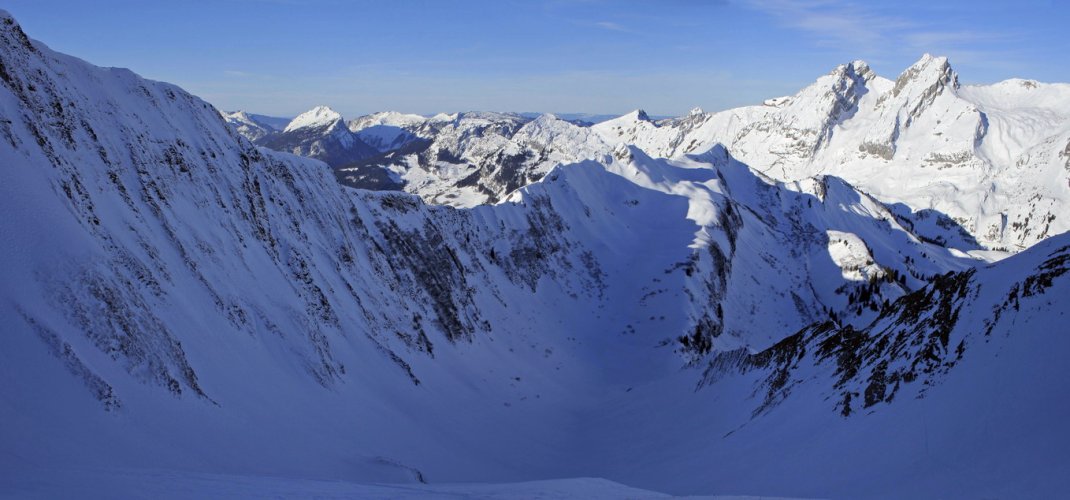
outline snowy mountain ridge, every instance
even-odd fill
[[[863,60],[839,66],[793,96],[767,100],[765,104],[712,113],[696,109],[684,117],[654,121],[641,110],[585,128],[563,120],[542,119],[531,128],[555,128],[557,132],[534,135],[526,131],[525,118],[487,113],[444,115],[431,119],[409,119],[391,126],[389,135],[371,140],[383,154],[348,165],[337,165],[341,181],[357,187],[407,190],[433,203],[464,207],[497,202],[516,189],[541,178],[552,166],[609,155],[616,144],[634,144],[653,157],[677,158],[723,144],[737,159],[776,179],[789,182],[826,174],[841,177],[890,205],[897,205],[901,216],[937,232],[950,232],[959,250],[987,249],[1013,253],[1070,227],[1058,214],[1067,212],[1070,183],[1070,85],[1011,80],[991,85],[962,86],[946,58],[925,55],[893,81],[877,76]]]
[[[230,112],[221,112],[222,117],[243,136],[254,142],[266,136],[279,131],[284,128],[290,121],[289,119],[279,118],[253,114],[242,111]]]
[[[277,150],[317,159],[330,164],[348,163],[372,156],[379,153],[374,147],[366,143],[358,136],[350,131],[341,115],[327,106],[318,106],[292,119],[283,130],[262,135],[254,140],[251,135],[243,134],[254,142]]]
[[[305,128],[325,128],[330,129],[339,123],[343,121],[340,114],[326,106],[318,106],[297,116],[283,129],[283,133],[291,132]]]
[[[656,124],[629,116],[594,126],[608,141],[637,144],[652,155],[670,157],[701,151],[716,143],[722,143],[740,160],[777,179],[791,181],[824,174],[840,176],[888,203],[905,205],[904,216],[916,220],[928,210],[942,211],[983,247],[1015,252],[1047,237],[1070,229],[1058,215],[1065,212],[1070,193],[1070,167],[1060,153],[1070,142],[1070,85],[1014,80],[987,86],[961,86],[946,58],[926,55],[892,82],[876,76],[862,61],[842,66],[795,95],[764,105],[690,117],[684,122]]]
[[[410,156],[437,178],[478,174],[468,202],[501,194],[498,204],[462,209],[431,205],[408,193],[348,189],[323,162],[257,147],[240,136],[214,107],[172,85],[145,80],[126,70],[99,68],[31,41],[9,15],[0,13],[0,164],[11,167],[1,186],[0,314],[6,327],[0,338],[0,406],[0,489],[33,495],[21,472],[91,467],[373,483],[507,481],[598,476],[671,493],[751,492],[774,495],[876,497],[1023,492],[1040,496],[1065,489],[1065,478],[1029,473],[1066,464],[1066,457],[1043,451],[1066,444],[1066,403],[1048,396],[1066,392],[1062,300],[1068,292],[1064,234],[991,266],[924,235],[935,231],[837,176],[823,175],[782,182],[750,166],[725,144],[666,159],[549,115],[534,119],[488,113],[439,116],[417,125],[427,148]],[[333,120],[310,120],[312,144],[339,129]],[[456,150],[481,161],[477,170],[455,160]],[[901,436],[886,436],[892,422],[904,422]],[[842,480],[830,484],[826,471],[837,470]]]

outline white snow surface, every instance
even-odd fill
[[[99,469],[87,468],[61,471],[43,470],[13,478],[0,477],[6,492],[21,498],[52,498],[111,499],[118,498],[189,499],[300,498],[335,499],[413,499],[474,498],[489,500],[617,500],[622,499],[643,500],[675,498],[665,494],[633,488],[602,479],[586,478],[495,484],[478,483],[402,484],[365,484],[342,481],[323,481],[267,476],[244,476],[147,469]],[[781,497],[719,496],[687,496],[696,500],[792,500]]]
[[[428,205],[412,194],[344,189],[323,162],[255,147],[240,137],[210,105],[170,84],[144,80],[128,70],[99,68],[28,40],[11,16],[0,12],[0,160],[8,169],[0,190],[0,423],[0,496],[91,496],[330,496],[643,497],[655,493],[851,498],[1054,497],[1068,490],[1070,404],[1065,300],[1070,294],[1070,234],[1057,235],[992,266],[921,235],[944,227],[870,195],[838,176],[819,174],[782,180],[741,159],[730,141],[705,147],[644,136],[644,147],[547,116],[529,122],[514,115],[475,113],[430,117],[435,162],[411,166],[443,180],[465,174],[454,157],[493,158],[502,151],[523,151],[524,162],[483,162],[503,185],[499,203],[464,209]],[[934,93],[905,80],[898,95],[857,63],[839,69],[824,82],[864,101],[887,93],[881,113],[911,116],[910,98],[949,100],[953,81],[935,58],[917,70],[942,82]],[[759,112],[798,136],[798,150],[820,150],[840,135],[836,126],[805,132],[823,120],[774,120],[772,114],[798,104],[786,102]],[[635,130],[700,129],[725,118],[696,112],[685,118],[635,126]],[[510,164],[541,175],[516,187]],[[491,194],[472,186],[465,205]],[[781,173],[810,163],[784,160]],[[650,154],[660,144],[682,154]]]
[[[284,132],[290,132],[305,128],[320,128],[329,126],[337,122],[342,120],[342,116],[331,108],[321,105],[313,108],[297,116],[285,127]]]

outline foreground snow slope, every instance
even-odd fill
[[[620,145],[594,159],[549,169],[541,181],[519,189],[498,205],[463,210],[427,205],[411,194],[343,189],[324,163],[258,148],[235,133],[213,107],[171,85],[143,80],[127,70],[97,68],[29,40],[6,13],[0,20],[0,164],[7,167],[0,189],[0,325],[0,468],[3,484],[19,488],[18,475],[83,469],[188,471],[193,474],[357,482],[509,482],[568,477],[600,477],[662,492],[871,497],[931,492],[975,496],[1004,487],[1041,495],[1066,486],[1038,465],[1066,466],[1044,443],[1065,446],[1065,407],[1041,401],[1043,394],[1065,393],[1063,366],[1052,359],[1065,338],[1060,305],[1068,294],[1063,261],[1044,267],[1067,243],[1065,234],[993,267],[920,237],[911,220],[835,176],[783,183],[757,173],[720,146],[672,160],[653,158],[635,146]],[[924,432],[912,423],[890,438],[886,429],[931,416],[940,432],[939,446],[923,449]],[[995,388],[982,382],[989,368],[1007,374]],[[906,334],[901,348],[892,328],[901,315]],[[960,426],[966,410],[987,420]],[[843,480],[830,482],[823,464],[831,464]],[[1021,293],[1003,307],[1015,282]],[[978,475],[994,465],[1005,475]],[[956,297],[946,313],[941,297]],[[1026,380],[1027,368],[1044,376]]]
[[[159,470],[130,469],[126,470],[84,469],[69,471],[38,471],[39,475],[27,474],[3,485],[5,491],[21,498],[51,498],[110,499],[117,498],[189,499],[300,498],[335,499],[406,499],[477,498],[487,500],[617,500],[621,499],[644,500],[673,498],[665,494],[633,488],[602,479],[584,478],[497,484],[467,483],[433,484],[364,484],[341,481],[322,481],[264,476],[243,476]],[[696,496],[687,498],[715,500],[791,500],[787,498],[734,496]]]
[[[1062,495],[1070,486],[1063,471],[1070,467],[1069,440],[1063,421],[1070,415],[1070,404],[1063,396],[1070,388],[1070,371],[1061,359],[1070,342],[1065,303],[1070,294],[1070,235],[1064,234],[990,267],[943,276],[928,287],[889,304],[871,324],[858,328],[818,323],[758,354],[721,354],[708,362],[700,389],[694,393],[655,382],[606,402],[614,429],[599,436],[591,447],[611,451],[599,465],[652,488],[643,478],[671,473],[674,486],[693,485],[683,490],[759,491],[750,486],[766,480],[762,493],[841,498],[1045,498]],[[676,416],[671,422],[636,436],[625,431],[655,411]]]

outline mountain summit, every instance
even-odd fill
[[[289,133],[303,129],[329,129],[338,124],[343,123],[342,116],[327,106],[317,106],[294,118],[284,129],[282,133]]]
[[[327,106],[317,106],[293,118],[281,132],[268,134],[255,139],[256,143],[277,150],[317,159],[332,165],[344,165],[376,155],[379,151],[366,143],[349,130],[342,116]]]

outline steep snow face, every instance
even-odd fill
[[[542,199],[494,210],[461,212],[425,206],[409,195],[358,192],[342,189],[322,162],[256,149],[230,129],[211,106],[173,86],[146,81],[126,70],[98,69],[29,41],[9,16],[0,18],[0,162],[11,167],[0,191],[3,212],[0,277],[0,314],[6,327],[0,339],[0,372],[6,381],[0,412],[6,428],[0,435],[0,469],[80,464],[194,468],[376,480],[413,480],[412,459],[441,477],[515,478],[521,471],[550,477],[555,447],[533,459],[503,465],[495,456],[559,440],[573,428],[565,411],[584,396],[561,389],[565,380],[577,388],[591,384],[590,366],[566,348],[592,324],[588,314],[601,289],[599,260],[568,235],[560,215]],[[512,419],[516,429],[532,418],[547,423],[546,429],[521,436],[502,430],[475,443],[468,437]],[[449,408],[440,420],[424,420],[435,408]],[[533,407],[512,413],[512,405]]]

